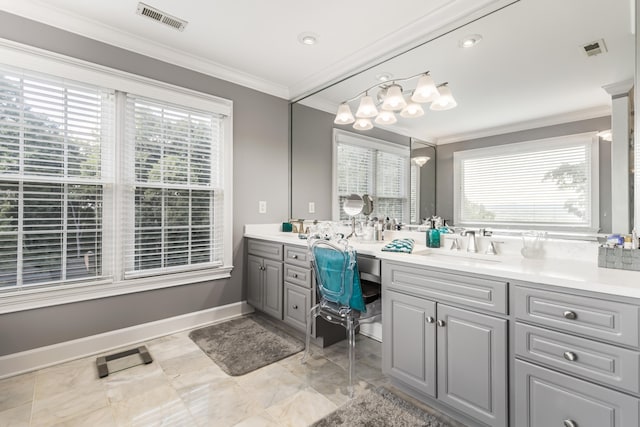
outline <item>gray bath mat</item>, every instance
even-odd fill
[[[275,362],[294,354],[304,349],[304,343],[280,330],[263,317],[254,314],[192,331],[189,336],[223,371],[232,376],[239,376]]]
[[[314,423],[311,427],[334,427],[338,426],[361,427],[451,427],[451,425],[426,412],[407,401],[399,397],[384,387],[380,387],[374,390],[370,390],[353,399],[322,419]]]

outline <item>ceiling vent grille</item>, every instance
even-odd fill
[[[603,39],[600,39],[589,43],[582,46],[582,48],[586,55],[590,57],[598,55],[607,52],[607,48]]]
[[[137,6],[137,14],[148,18],[163,24],[180,31],[183,31],[186,26],[188,22],[168,14],[141,2]]]

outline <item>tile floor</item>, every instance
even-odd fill
[[[149,341],[145,343],[154,360],[151,364],[138,366],[114,373],[103,379],[98,378],[94,357],[84,358],[0,381],[0,427],[16,426],[89,426],[94,427],[121,426],[306,426],[326,415],[347,401],[346,345],[344,341],[324,349],[314,348],[314,356],[305,366],[300,363],[302,352],[240,377],[229,377],[215,364],[189,339],[187,331]],[[359,335],[357,345],[357,394],[365,389],[388,383],[381,371],[381,343]]]

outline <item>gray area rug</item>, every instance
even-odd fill
[[[426,412],[383,387],[380,387],[374,390],[370,390],[353,399],[322,419],[313,424],[312,427],[333,427],[338,426],[361,427],[451,427],[451,425]]]
[[[189,336],[223,371],[232,376],[240,376],[280,360],[296,353],[304,349],[304,343],[277,328],[267,319],[259,315],[253,314],[192,331]]]

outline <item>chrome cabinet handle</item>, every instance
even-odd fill
[[[445,325],[445,321],[443,320],[439,320],[438,319],[437,324],[440,327],[444,327]]]
[[[564,358],[569,361],[576,361],[578,357],[576,353],[570,351],[566,351],[565,353],[564,351]]]
[[[426,320],[427,323],[434,323],[435,321],[435,319],[431,316],[427,316],[425,320]]]
[[[574,421],[570,419],[567,419],[563,421],[563,423],[564,427],[578,427],[578,424]]]
[[[298,255],[296,254],[295,254],[291,257],[294,259],[298,259]]]
[[[291,307],[295,310],[299,309],[298,308],[298,305],[294,305]]]
[[[577,314],[573,311],[564,311],[563,313],[563,317],[570,320],[574,320],[577,318]]]
[[[291,276],[294,278],[298,278],[298,274],[296,273],[295,273]]]

